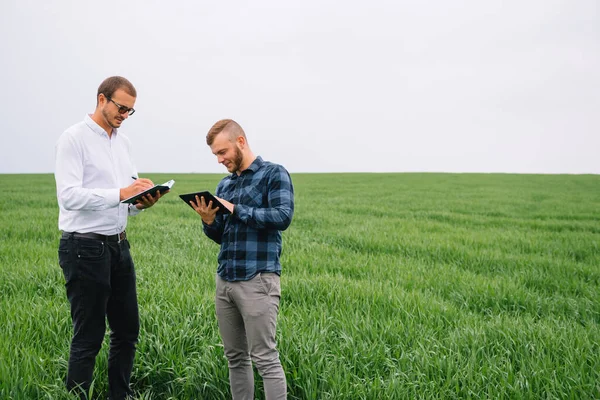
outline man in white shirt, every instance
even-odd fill
[[[96,110],[81,122],[67,129],[60,137],[56,146],[56,166],[55,175],[59,208],[59,229],[63,231],[58,250],[59,262],[64,274],[74,330],[71,345],[66,385],[69,390],[75,390],[85,400],[91,384],[96,355],[100,350],[105,333],[107,319],[111,330],[108,369],[110,399],[123,399],[133,394],[129,386],[139,329],[139,321],[134,264],[131,257],[126,233],[127,217],[153,205],[160,199],[161,192],[152,197],[148,195],[134,205],[121,204],[120,202],[153,186],[152,180],[137,178],[137,171],[132,160],[129,139],[117,130],[124,120],[134,113],[134,105],[137,95],[134,87],[127,79],[116,76],[105,79],[98,88]]]

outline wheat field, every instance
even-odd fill
[[[290,399],[577,399],[600,398],[600,177],[592,175],[399,174],[292,174],[296,197],[296,211],[291,227],[283,233],[282,295],[278,327],[278,346],[287,378]],[[173,190],[154,207],[129,220],[128,235],[137,271],[141,332],[131,383],[139,399],[230,399],[227,367],[214,315],[214,279],[218,246],[203,235],[199,217],[178,198],[178,194],[214,188],[223,175],[183,174],[142,174],[158,183],[176,179]],[[1,175],[0,289],[0,399],[72,399],[64,388],[71,331],[69,308],[57,255],[59,237],[54,179],[51,175]],[[92,397],[105,399],[107,390],[107,341],[97,359]],[[265,397],[258,374],[256,398]]]

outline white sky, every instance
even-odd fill
[[[210,1],[172,0],[78,1],[1,0],[0,5],[0,116],[3,123],[0,173],[54,172],[54,144],[61,133],[94,109],[97,86],[109,75],[123,75],[138,88],[137,113],[122,125],[133,144],[136,164],[141,172],[226,172],[204,143],[207,130],[220,118],[233,118],[241,124],[255,153],[287,167],[290,172],[419,171],[469,172],[600,173],[600,4],[599,0],[465,1],[435,0],[427,1]]]

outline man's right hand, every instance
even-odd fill
[[[124,200],[142,192],[154,186],[153,182],[151,180],[143,178],[137,178],[130,186],[120,189],[120,201]]]
[[[216,214],[218,210],[218,207],[212,208],[212,200],[206,205],[204,197],[200,197],[196,195],[195,197],[196,203],[194,200],[190,201],[190,204],[194,209],[201,217],[203,222],[208,225],[210,225],[214,222]]]

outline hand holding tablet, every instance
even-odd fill
[[[199,192],[191,193],[179,195],[182,200],[191,207],[194,208],[190,202],[192,201],[196,204],[196,195],[199,198],[203,197],[206,205],[208,205],[212,200],[212,208],[218,208],[217,214],[230,214],[230,211],[218,200],[208,191],[203,191]]]

